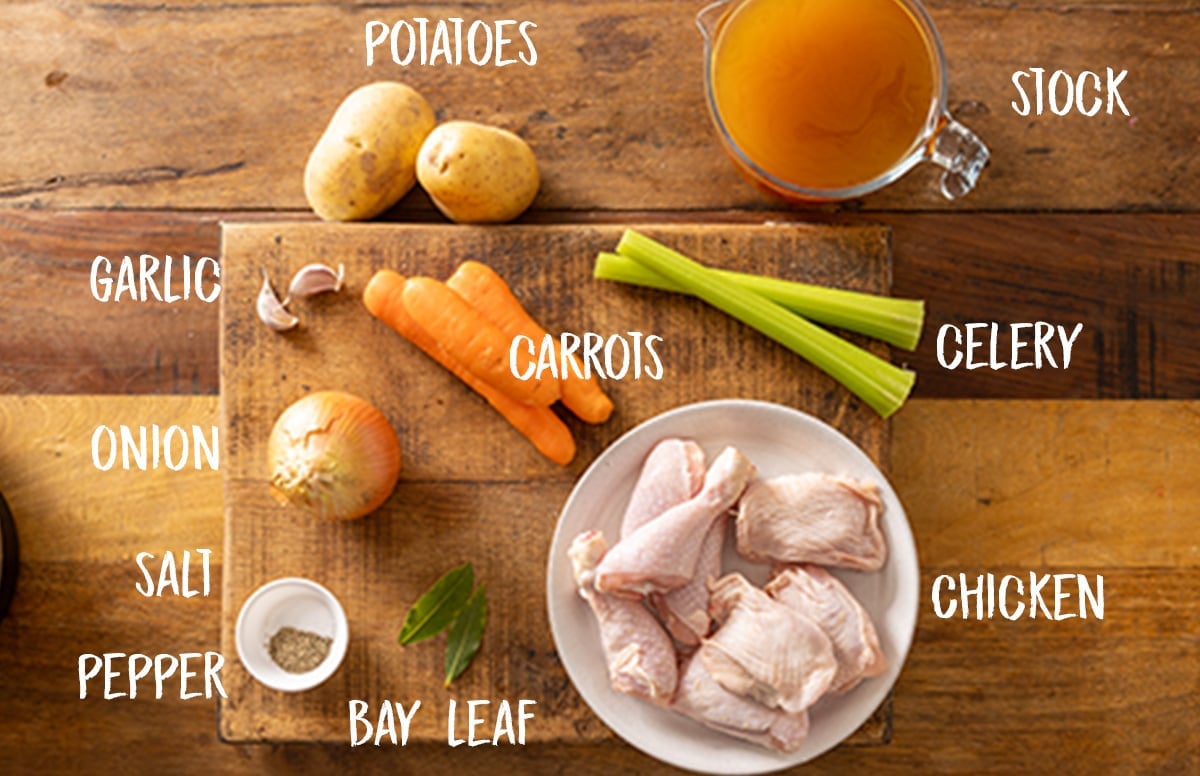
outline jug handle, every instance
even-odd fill
[[[946,198],[952,200],[963,196],[974,188],[981,172],[989,160],[990,152],[984,143],[970,130],[955,120],[948,113],[943,115],[942,125],[929,144],[927,154],[928,159],[942,168],[941,191]]]
[[[718,0],[703,8],[696,16],[696,23],[707,45],[711,46],[714,41],[719,24],[732,0]]]

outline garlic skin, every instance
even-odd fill
[[[286,301],[281,303],[272,289],[265,268],[263,268],[263,285],[257,297],[256,309],[260,320],[271,329],[278,332],[287,331],[296,327],[299,323],[299,319],[287,311],[285,307]]]
[[[320,293],[340,291],[344,277],[344,264],[339,264],[337,271],[328,265],[317,263],[313,263],[305,266],[295,273],[289,286],[288,298],[306,298]]]

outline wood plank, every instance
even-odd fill
[[[165,261],[165,256],[219,257],[219,233],[215,214],[194,215],[78,212],[66,213],[0,211],[0,243],[5,246],[0,265],[6,286],[0,318],[6,332],[0,351],[0,391],[7,393],[216,393],[218,305],[199,302],[98,302],[90,289],[91,264],[100,255],[118,263],[128,254],[137,262],[144,253]]]
[[[532,697],[553,714],[535,734],[539,741],[609,736],[569,687],[554,652],[544,609],[545,543],[576,476],[613,440],[638,423],[677,405],[709,398],[741,396],[796,405],[833,423],[877,460],[886,458],[886,423],[788,352],[694,300],[590,282],[588,271],[597,251],[617,244],[621,228],[578,225],[489,229],[373,225],[339,226],[307,224],[226,225],[223,255],[222,427],[227,431],[224,644],[232,652],[234,621],[245,597],[267,580],[284,575],[314,576],[331,588],[346,608],[355,640],[344,667],[326,685],[295,699],[265,689],[236,666],[226,673],[231,700],[221,705],[221,735],[231,741],[338,741],[345,736],[342,703],[355,693],[385,696],[403,676],[404,691],[443,707],[451,697]],[[617,408],[607,424],[576,430],[581,453],[566,470],[548,463],[450,375],[367,313],[358,298],[368,278],[380,266],[444,279],[467,257],[484,258],[502,274],[533,315],[552,331],[673,333],[662,342],[664,379],[605,383]],[[267,434],[279,411],[307,391],[331,387],[351,390],[378,405],[394,424],[408,454],[399,487],[385,507],[365,521],[332,526],[280,511],[263,484]],[[792,272],[862,290],[886,291],[891,279],[886,230],[876,227],[648,227],[646,231],[689,253],[722,265]],[[395,637],[408,605],[445,570],[468,560],[488,586],[492,629],[471,671],[448,690],[443,689],[440,650],[396,648]],[[280,284],[295,270],[313,261],[345,262],[348,286],[342,294],[295,308],[304,321],[296,335],[281,336],[262,325],[253,311],[263,265]],[[444,735],[440,717],[414,719],[412,738],[429,741]]]
[[[1029,5],[1042,9],[1059,9],[1064,12],[1082,6],[1096,5],[1112,11],[1152,13],[1156,12],[1185,10],[1194,6],[1190,0],[1040,0]],[[232,7],[272,5],[342,5],[353,6],[354,2],[339,2],[335,0],[238,0],[234,2],[221,2],[224,7]],[[931,10],[952,9],[958,7],[993,7],[991,0],[931,0],[922,4]],[[155,0],[123,0],[119,3],[104,4],[109,10],[126,12],[158,8]],[[213,0],[175,0],[171,7],[191,9],[197,11],[212,10]],[[489,9],[495,8],[511,9],[512,5],[506,0],[473,0],[470,8]],[[578,0],[577,5],[603,5],[613,0]],[[396,3],[397,10],[407,7]],[[409,16],[396,18],[410,18],[414,14],[410,11]]]
[[[150,425],[212,428],[219,420],[215,397],[31,396],[0,396],[0,488],[18,520],[21,558],[25,562],[79,562],[127,560],[130,580],[141,578],[132,560],[139,553],[209,547],[219,561],[221,545],[219,474],[210,470],[183,470],[123,471],[118,463],[111,471],[96,470],[91,457],[91,437],[97,426]]]
[[[1179,721],[1196,718],[1200,676],[1190,624],[1200,616],[1194,591],[1200,583],[1200,570],[1106,570],[1107,612],[1104,622],[969,622],[936,620],[923,602],[915,646],[896,689],[896,727],[887,747],[839,747],[797,773],[1014,773],[1036,767],[1055,772],[1194,772],[1199,763],[1200,730]],[[9,617],[0,626],[0,664],[7,680],[0,684],[0,747],[12,772],[74,772],[85,744],[90,769],[100,772],[122,771],[149,762],[169,773],[259,773],[273,769],[303,772],[375,770],[486,771],[505,769],[531,774],[632,772],[677,773],[618,741],[451,749],[444,741],[383,748],[330,745],[233,746],[219,742],[214,732],[212,701],[79,700],[75,664],[80,652],[111,650],[175,653],[216,648],[219,612],[216,598],[151,602],[134,593],[125,564],[38,561],[22,567],[22,585]],[[925,586],[938,573],[974,572],[974,567],[926,567]],[[536,725],[552,723],[553,710],[538,706]]]
[[[922,558],[938,564],[1078,567],[1199,566],[1191,518],[1200,508],[1189,474],[1196,469],[1199,407],[1196,401],[934,401],[917,399],[894,417],[890,476],[907,509]],[[222,532],[218,516],[223,506],[217,472],[99,472],[90,465],[89,436],[98,423],[147,422],[212,425],[219,415],[217,397],[0,396],[0,487],[22,526],[22,557],[30,562],[105,561],[129,559],[142,550],[211,546],[220,561]],[[447,507],[453,513],[469,507],[463,500]],[[568,487],[569,478],[550,481],[556,487]],[[1129,517],[1153,513],[1153,521]]]
[[[400,77],[425,91],[443,117],[482,119],[512,128],[529,138],[543,164],[544,186],[536,207],[551,210],[769,208],[777,206],[740,180],[720,152],[703,103],[700,40],[692,22],[695,6],[667,1],[558,2],[506,8],[506,14],[538,21],[539,66],[482,71],[471,68],[364,68],[363,27],[368,20],[410,17],[411,7],[325,4],[222,4],[194,6],[13,3],[0,24],[0,33],[11,42],[3,73],[9,86],[0,99],[0,134],[19,139],[0,160],[0,202],[13,206],[219,209],[304,208],[300,174],[309,150],[341,97],[366,80]],[[917,210],[966,208],[1196,211],[1200,158],[1192,152],[1198,106],[1178,96],[1200,79],[1200,57],[1189,43],[1200,34],[1200,18],[1192,4],[1154,4],[1152,12],[1093,3],[1007,6],[955,2],[934,9],[950,64],[950,109],[990,144],[994,159],[977,192],[958,207],[940,199],[930,169],[921,169],[893,188],[848,208]],[[1060,63],[1091,69],[1114,65],[1132,70],[1121,90],[1133,116],[1021,118],[1011,110],[1013,71]],[[435,4],[420,7],[426,17],[453,16],[460,8]],[[424,195],[415,195],[402,207],[429,213]]]
[[[1144,565],[1167,568],[1200,565],[1200,546],[1196,541],[1194,479],[1200,464],[1200,408],[1193,402],[1130,402],[930,401],[913,402],[895,417],[892,474],[915,531],[920,557],[940,564],[1056,566]]]
[[[886,223],[893,229],[895,294],[927,299],[927,332],[916,354],[894,353],[919,372],[916,396],[930,398],[1188,398],[1200,395],[1200,316],[1193,301],[1200,293],[1200,218],[1188,215],[1034,214],[888,214],[838,215],[837,222]],[[101,305],[93,300],[87,287],[90,262],[98,254],[219,255],[218,222],[223,218],[267,218],[263,214],[17,211],[0,211],[0,242],[9,247],[0,260],[10,290],[0,314],[8,334],[0,344],[0,391],[59,393],[217,393],[218,384],[216,311],[204,304]],[[1045,320],[1085,323],[1070,370],[945,370],[937,364],[936,335],[941,324],[976,320],[1006,322]],[[587,217],[587,223],[634,223],[652,220],[721,223],[809,218],[792,213],[618,213]],[[542,213],[538,220],[554,223],[561,215]],[[300,214],[270,214],[281,219]]]
[[[694,299],[590,280],[595,253],[614,247],[624,230],[608,226],[509,227],[504,229],[378,225],[339,226],[307,224],[228,225],[225,230],[223,392],[229,422],[271,422],[286,405],[310,390],[340,386],[354,389],[384,409],[401,430],[405,446],[418,452],[405,465],[405,478],[499,480],[558,478],[562,476],[455,378],[366,312],[359,297],[368,279],[380,267],[444,279],[467,257],[483,258],[504,277],[533,316],[551,331],[596,332],[605,337],[633,330],[662,336],[663,378],[605,381],[616,408],[610,422],[577,435],[581,452],[568,471],[577,475],[591,458],[636,422],[683,403],[740,394],[731,386],[743,382],[758,398],[801,406],[829,421],[841,420],[854,432],[871,428],[868,448],[878,439],[868,410],[846,391],[783,348]],[[891,283],[886,230],[877,227],[729,226],[642,227],[683,251],[722,266],[746,268],[860,290],[882,291]],[[263,326],[253,311],[264,266],[279,287],[297,270],[312,261],[344,262],[348,272],[344,292],[293,307],[303,317],[300,329],[282,337]],[[267,436],[236,428],[238,439],[253,447],[231,449],[230,479],[257,476]],[[377,370],[380,354],[392,360],[384,370]],[[779,375],[779,381],[747,376],[756,373]],[[422,415],[426,424],[409,422],[409,415]]]
[[[892,227],[896,266],[895,293],[927,299],[927,330],[911,364],[919,372],[918,395],[951,398],[1191,398],[1200,394],[1200,316],[1194,302],[1200,292],[1200,220],[1170,216],[1054,215],[1015,217],[980,214],[967,217],[934,215],[896,216],[885,219]],[[1043,321],[1070,326],[1083,322],[1069,369],[944,370],[937,361],[937,337],[940,326],[972,321],[1008,323]],[[1000,339],[1000,354],[1011,348],[1007,334]]]
[[[806,767],[805,773],[1008,773],[1029,769],[1194,772],[1200,745],[1195,727],[1177,723],[1195,717],[1198,682],[1194,633],[1200,565],[1186,552],[1162,554],[1162,546],[1195,544],[1186,533],[1186,468],[1195,435],[1196,402],[953,402],[917,400],[894,423],[894,483],[905,501],[920,543],[925,590],[937,573],[1056,571],[1105,574],[1107,618],[1101,623],[938,621],[923,599],[917,640],[896,690],[896,721],[891,746],[874,749],[842,747]],[[189,472],[172,480],[158,478],[126,498],[112,490],[120,484],[78,465],[59,436],[62,417],[110,417],[137,400],[179,423],[207,423],[217,412],[216,398],[5,397],[0,398],[0,486],[16,514],[25,560],[12,612],[0,628],[0,747],[15,772],[74,770],[83,740],[96,771],[129,768],[129,751],[173,773],[374,768],[511,768],[521,772],[556,773],[568,763],[581,773],[672,772],[619,742],[467,750],[436,743],[383,751],[302,745],[267,747],[222,745],[214,735],[214,705],[205,701],[79,702],[74,662],[82,651],[178,652],[218,648],[220,566],[211,598],[146,600],[134,591],[133,550],[201,546],[220,534],[220,488],[214,472]],[[976,478],[978,460],[1028,461],[1027,470],[1061,467],[1063,488],[1072,476],[1129,507],[1123,518],[1098,527],[1091,509],[1065,510],[1042,488],[1016,489],[994,508],[1011,510],[1011,521],[993,523],[977,500],[995,481]],[[1163,460],[1150,452],[1159,440],[1173,463],[1166,471],[1173,508],[1169,513],[1135,496],[1139,482],[1154,482]],[[1100,432],[1128,443],[1107,472],[1092,464]],[[1023,525],[1075,539],[1055,544],[1043,563]],[[181,519],[161,521],[173,497]],[[998,429],[1018,430],[1022,419],[1033,434],[993,433]],[[1107,548],[1090,531],[1111,533]]]

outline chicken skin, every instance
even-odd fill
[[[785,753],[795,752],[803,743],[808,733],[809,721],[807,712],[789,714],[778,709],[769,708],[748,697],[731,693],[714,679],[698,656],[692,656],[683,666],[676,695],[671,708],[715,730]]]
[[[708,611],[710,597],[709,585],[721,576],[721,563],[729,519],[727,514],[723,514],[711,525],[701,547],[700,555],[692,579],[685,585],[665,593],[654,593],[651,598],[655,610],[659,613],[671,634],[678,642],[686,647],[698,646],[702,638],[708,635],[711,625],[711,618]]]
[[[715,633],[703,642],[698,654],[708,671],[719,684],[735,694],[748,696],[768,707],[795,714],[805,711],[829,689],[837,670],[837,665],[830,640],[815,622],[774,599],[736,573],[721,578],[713,586],[709,611],[719,626]]]
[[[726,448],[716,459],[706,473],[703,486],[694,497],[669,509],[663,514],[640,527],[605,554],[597,569],[596,589],[605,593],[615,593],[629,597],[643,597],[651,593],[668,591],[686,585],[694,576],[705,538],[712,523],[736,503],[754,474],[754,466],[735,448]]]
[[[668,438],[659,442],[647,456],[635,485],[621,525],[621,538],[625,539],[640,527],[651,520],[658,517],[669,509],[694,497],[703,485],[705,473],[705,456],[699,445],[693,441],[674,438]]]
[[[798,567],[789,567],[779,570],[764,589],[773,598],[815,621],[830,639],[837,664],[837,670],[830,688],[831,693],[844,694],[866,678],[880,675],[889,665],[881,649],[876,630],[868,614],[845,586],[835,577],[819,566],[807,565]]]
[[[591,531],[582,534],[573,541],[568,551],[580,595],[589,603],[597,620],[612,685],[615,691],[644,698],[660,706],[666,706],[674,695],[678,677],[677,658],[671,639],[650,611],[640,602],[609,596],[596,591],[594,586],[596,566],[607,551],[607,544],[601,532]]]
[[[886,545],[880,524],[883,505],[875,485],[822,473],[806,473],[756,481],[747,490],[740,503],[737,520],[737,546],[739,553],[750,560],[786,563],[809,563],[867,571],[879,570],[887,558]]]
[[[882,523],[883,501],[875,484],[813,471],[756,481],[754,465],[738,450],[728,446],[706,466],[704,450],[692,440],[666,437],[647,453],[621,517],[620,538],[610,548],[600,530],[586,531],[575,538],[568,551],[578,592],[588,603],[597,621],[612,691],[639,697],[691,718],[710,729],[786,754],[800,752],[809,734],[811,709],[823,696],[848,693],[866,679],[882,675],[889,665],[871,617],[846,586],[822,565],[876,572],[886,563],[888,550]],[[739,573],[721,574],[732,522],[737,551],[745,560],[770,566],[770,581],[758,588]],[[812,713],[844,716],[836,703]]]

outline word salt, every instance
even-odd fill
[[[210,563],[211,549],[196,549],[197,554],[201,557],[202,577],[202,585],[200,589],[192,589],[189,578],[191,559],[191,551],[185,550],[183,554],[182,567],[178,566],[173,551],[167,551],[162,558],[157,585],[147,563],[155,559],[155,555],[148,552],[139,552],[134,561],[145,578],[145,587],[141,582],[135,583],[135,589],[145,597],[161,597],[164,591],[169,589],[174,595],[189,598],[200,596],[207,597],[210,592]]]

